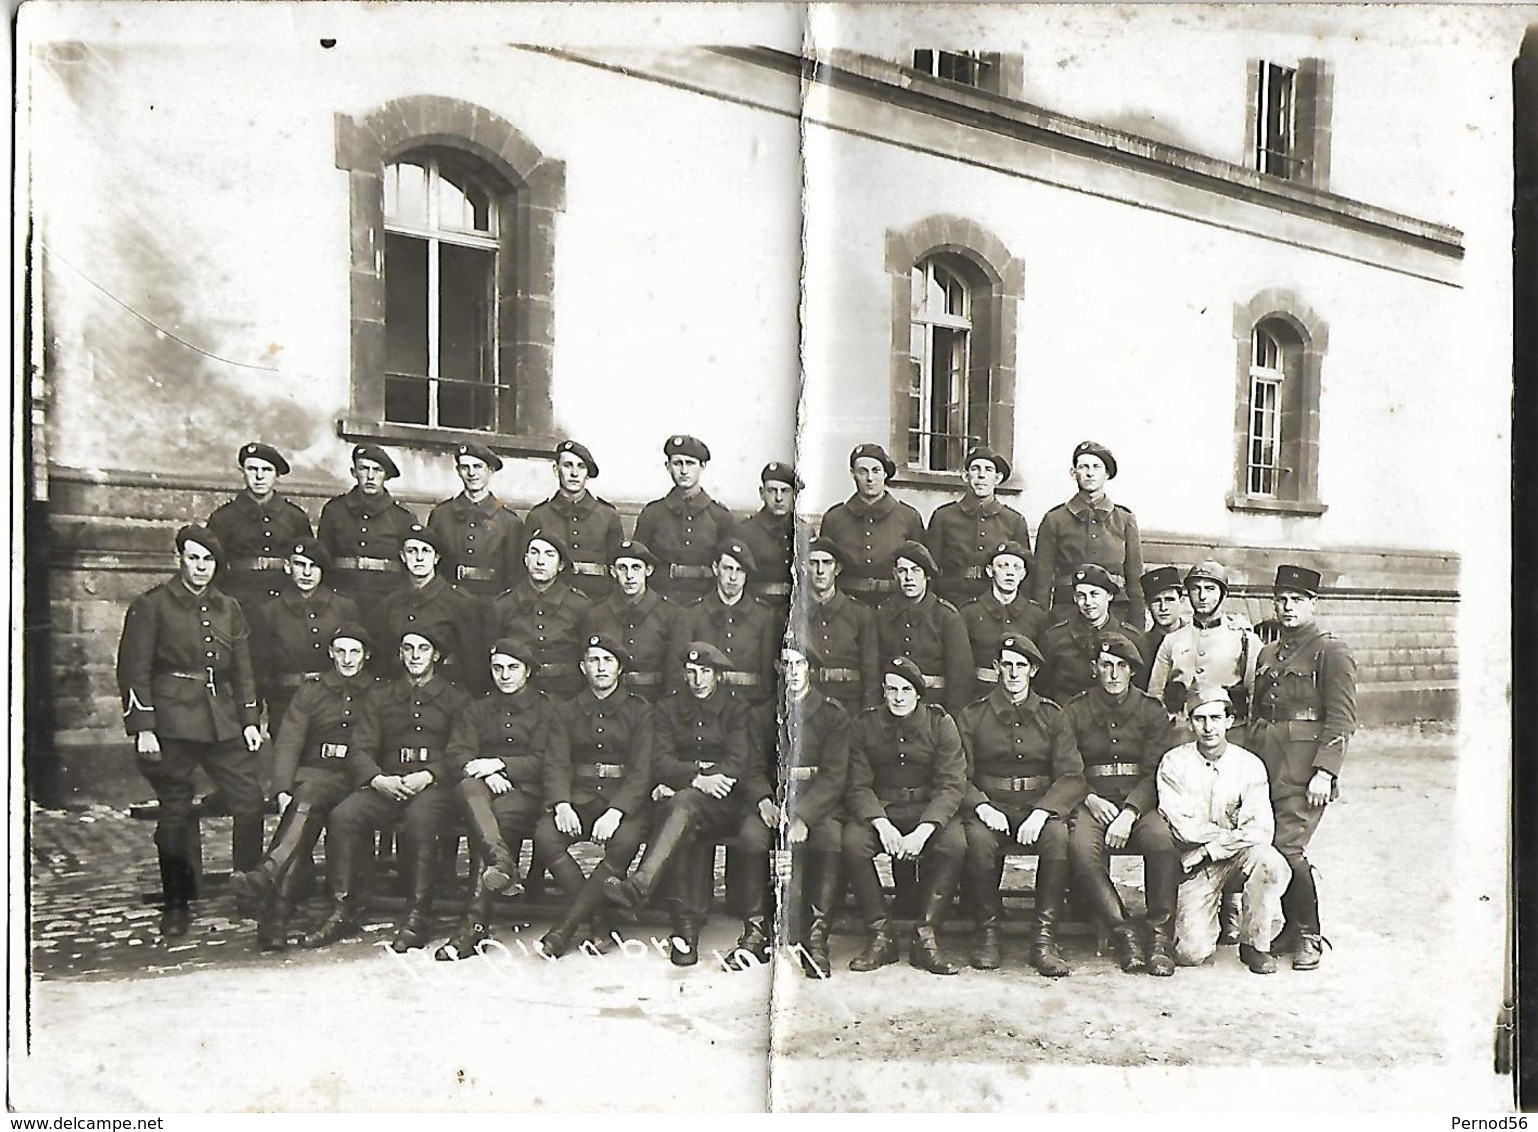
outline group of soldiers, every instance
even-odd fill
[[[1245,619],[1223,613],[1229,574],[1219,562],[1144,570],[1136,516],[1105,494],[1118,465],[1106,448],[1088,440],[1073,450],[1074,496],[1042,517],[1033,547],[1027,520],[997,497],[1009,461],[986,447],[966,454],[965,493],[924,520],[887,488],[897,468],[880,444],[860,444],[849,455],[855,493],[812,526],[794,511],[801,480],[785,462],[763,467],[760,510],[740,521],[702,488],[708,446],[678,434],[662,445],[671,491],[643,508],[628,539],[617,510],[587,488],[600,471],[590,450],[568,439],[554,450],[555,493],[522,518],[490,490],[502,460],[482,445],[459,444],[452,457],[464,491],[434,506],[425,525],[388,493],[399,468],[377,444],[352,449],[353,489],[326,502],[317,526],[275,487],[290,465],[273,446],[250,442],[236,453],[246,487],[206,520],[176,533],[177,574],[133,601],[125,620],[117,675],[139,767],[160,800],[156,831],[167,937],[188,932],[198,850],[194,770],[203,766],[232,815],[235,894],[267,950],[331,945],[353,931],[363,911],[376,831],[399,830],[408,904],[390,946],[404,952],[433,940],[440,834],[465,829],[475,852],[465,917],[434,955],[446,961],[474,956],[491,935],[494,900],[549,872],[564,896],[564,912],[538,942],[545,956],[616,945],[615,919],[658,899],[668,905],[672,962],[692,965],[714,890],[714,846],[726,840],[741,863],[730,876],[744,924],[731,966],[767,960],[778,908],[808,976],[829,977],[829,919],[851,889],[868,937],[848,967],[866,972],[897,960],[900,946],[876,859],[889,856],[915,967],[956,974],[935,933],[959,890],[975,923],[970,965],[999,968],[1002,860],[1011,852],[1037,857],[1029,963],[1047,977],[1071,973],[1056,937],[1067,896],[1108,931],[1121,969],[1168,976],[1215,953],[1235,887],[1241,961],[1263,974],[1289,949],[1295,970],[1318,967],[1324,944],[1307,844],[1331,799],[1355,722],[1355,672],[1349,648],[1314,624],[1321,575],[1289,564],[1275,574],[1276,640],[1264,645]],[[301,933],[290,931],[305,868],[323,832],[329,911]],[[1143,855],[1147,915],[1130,918],[1106,870],[1111,852]],[[262,816],[269,790],[282,816],[264,850]],[[776,892],[769,863],[777,851],[790,857],[788,885]],[[602,852],[590,874],[571,850],[583,841]],[[529,875],[519,873],[523,840],[534,842]]]

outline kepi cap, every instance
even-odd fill
[[[1302,593],[1308,596],[1317,598],[1322,584],[1322,576],[1318,571],[1295,565],[1284,564],[1278,566],[1273,590],[1278,591],[1290,591]]]
[[[1140,579],[1140,585],[1146,601],[1151,601],[1158,594],[1170,589],[1181,590],[1182,585],[1178,569],[1173,566],[1162,566],[1145,572]]]

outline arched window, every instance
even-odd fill
[[[908,399],[906,458],[909,467],[931,471],[961,471],[966,450],[973,445],[988,443],[989,372],[986,363],[974,366],[973,315],[973,286],[966,281],[964,263],[944,255],[930,257],[913,267],[911,286],[910,375]]]
[[[1285,375],[1283,352],[1276,337],[1263,327],[1257,327],[1253,333],[1251,354],[1246,479],[1248,495],[1275,498],[1283,467],[1281,459],[1282,413],[1282,397]]]

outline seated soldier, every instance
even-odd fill
[[[673,905],[670,960],[684,967],[698,962],[698,938],[713,890],[713,872],[708,870],[703,854],[713,852],[713,838],[734,832],[740,823],[740,796],[733,792],[751,752],[744,706],[720,685],[720,675],[730,667],[722,652],[706,642],[693,641],[681,658],[686,687],[665,697],[654,709],[653,799],[659,803],[657,829],[632,877],[613,876],[604,881],[604,894],[611,902],[633,909],[643,907],[661,882],[667,880]],[[769,938],[761,884],[751,926],[741,946],[761,958],[767,958]],[[767,876],[767,859],[762,859],[752,872]]]
[[[518,881],[518,852],[524,839],[532,836],[542,810],[544,761],[551,707],[544,694],[530,684],[536,649],[525,640],[502,638],[490,648],[490,673],[493,690],[474,701],[453,729],[446,753],[450,779],[458,778],[455,790],[467,816],[469,830],[483,866],[473,878],[464,921],[457,933],[434,953],[437,960],[467,959],[489,935],[491,905],[495,894],[517,895],[523,890]]]
[[[966,786],[966,760],[955,724],[939,705],[924,703],[924,672],[908,657],[889,658],[882,672],[883,705],[863,712],[852,728],[842,847],[845,868],[862,916],[871,933],[865,949],[848,964],[853,971],[867,972],[896,961],[898,951],[888,927],[887,909],[874,859],[886,853],[895,861],[919,861],[920,909],[909,953],[910,964],[935,974],[952,975],[959,971],[941,953],[936,933],[940,917],[952,900],[967,846],[959,823],[954,820]]]
[[[654,738],[653,710],[647,702],[621,687],[621,672],[630,659],[624,649],[609,637],[590,636],[580,662],[585,688],[553,709],[545,765],[544,789],[546,809],[535,830],[536,855],[544,861],[569,902],[566,913],[538,942],[542,953],[555,959],[566,953],[578,928],[587,922],[594,947],[602,952],[615,945],[604,908],[603,881],[623,876],[648,833]],[[583,839],[602,846],[604,857],[587,877],[569,849]]]
[[[651,589],[649,582],[658,564],[650,549],[636,540],[617,541],[609,555],[609,572],[615,585],[609,595],[590,609],[590,634],[615,639],[631,657],[622,678],[626,688],[652,703],[663,693],[664,671],[682,646],[676,643],[676,626],[680,608]]]
[[[753,760],[741,789],[754,808],[743,818],[737,840],[749,853],[768,855],[781,837],[791,853],[790,883],[783,906],[788,926],[784,937],[798,944],[804,973],[811,978],[830,978],[829,947],[830,918],[841,891],[842,802],[846,788],[850,718],[840,703],[814,688],[810,672],[824,662],[810,645],[791,636],[781,650],[779,664],[785,703],[766,756]]]
[[[1174,972],[1172,933],[1179,865],[1169,828],[1158,812],[1155,779],[1160,757],[1174,744],[1169,718],[1157,699],[1132,687],[1132,675],[1143,663],[1135,644],[1119,633],[1102,634],[1095,663],[1096,686],[1074,698],[1064,710],[1083,760],[1089,793],[1070,817],[1069,856],[1075,894],[1087,902],[1112,935],[1121,969],[1129,972],[1144,968],[1153,976],[1171,976]],[[1108,852],[1130,845],[1143,855],[1147,918],[1151,937],[1146,957],[1135,926],[1129,920],[1108,874]]]
[[[327,827],[326,858],[333,909],[324,921],[298,941],[302,947],[328,946],[352,931],[362,904],[360,866],[373,831],[402,825],[405,840],[399,857],[410,878],[410,902],[390,947],[398,953],[423,946],[430,932],[438,863],[438,832],[454,811],[454,795],[447,785],[446,747],[453,728],[471,701],[468,695],[435,673],[440,654],[436,639],[421,629],[403,633],[398,651],[403,675],[373,687],[366,695],[346,764],[356,791],[333,808]]]
[[[1134,642],[1146,656],[1145,636],[1132,625],[1117,620],[1112,613],[1112,601],[1120,591],[1120,584],[1101,566],[1085,563],[1073,575],[1073,610],[1061,621],[1047,629],[1040,646],[1044,659],[1042,672],[1037,682],[1040,694],[1061,705],[1093,685],[1097,638],[1106,631],[1118,632]],[[1134,675],[1134,685],[1143,689],[1146,685],[1147,670],[1141,667]]]
[[[1024,593],[1023,582],[1030,574],[1030,555],[1023,542],[1007,541],[995,546],[981,570],[990,584],[989,589],[961,606],[958,611],[966,628],[971,646],[979,694],[985,694],[997,683],[998,675],[995,663],[999,642],[1006,636],[1026,637],[1034,641],[1040,639],[1047,623],[1047,612]]]
[[[328,653],[333,667],[316,681],[301,685],[291,699],[275,740],[273,788],[283,815],[262,862],[256,869],[232,873],[232,885],[239,899],[261,909],[258,924],[258,944],[262,950],[283,950],[289,945],[288,924],[295,902],[299,867],[308,860],[332,810],[354,791],[347,761],[362,714],[363,699],[375,680],[363,674],[371,644],[363,626],[347,621],[329,633]]]
[[[1186,698],[1187,717],[1195,739],[1168,752],[1158,765],[1157,784],[1160,809],[1175,836],[1185,874],[1178,891],[1175,931],[1175,959],[1181,966],[1199,965],[1216,951],[1219,935],[1219,907],[1226,884],[1243,875],[1239,957],[1254,974],[1270,974],[1277,969],[1270,948],[1283,923],[1281,899],[1292,877],[1288,863],[1273,845],[1274,820],[1265,765],[1256,755],[1226,741],[1235,717],[1227,689],[1197,687]]]
[[[1034,692],[1032,684],[1042,665],[1041,652],[1028,637],[1004,637],[997,652],[998,688],[963,711],[959,724],[972,778],[963,804],[967,883],[979,919],[971,963],[978,969],[996,969],[1000,965],[999,926],[1003,911],[999,887],[1004,853],[1012,842],[1036,851],[1035,925],[1029,960],[1041,975],[1056,978],[1071,973],[1057,946],[1055,932],[1067,885],[1068,817],[1085,795],[1084,765],[1061,707]]]

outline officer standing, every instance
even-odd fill
[[[1010,465],[1003,456],[987,447],[973,447],[965,456],[966,491],[957,499],[940,505],[931,516],[926,541],[941,572],[934,585],[939,595],[959,605],[985,593],[989,587],[985,570],[997,545],[1010,540],[1029,551],[1030,537],[1025,517],[997,499],[997,488],[1010,475]]]
[[[1237,723],[1244,724],[1247,718],[1261,642],[1249,625],[1224,615],[1221,608],[1229,589],[1228,571],[1219,563],[1210,559],[1193,566],[1183,581],[1194,614],[1192,623],[1165,636],[1154,659],[1148,682],[1149,691],[1166,703],[1182,703],[1189,692],[1199,684],[1222,686],[1228,691]]]
[[[262,857],[262,794],[255,755],[261,744],[256,693],[249,651],[249,627],[237,601],[211,585],[225,550],[206,527],[184,525],[175,536],[177,575],[134,599],[126,614],[116,662],[126,732],[134,740],[138,769],[155,791],[159,806],[155,838],[164,895],[161,931],[167,937],[186,935],[191,923],[189,901],[198,895],[196,863],[200,856],[198,819],[193,814],[195,771],[200,765],[212,779],[233,816],[232,850],[236,870],[254,869]]]
[[[936,563],[922,543],[910,541],[900,544],[892,554],[892,570],[899,592],[882,603],[876,614],[878,647],[883,655],[908,657],[924,674],[926,689],[938,691],[936,697],[953,716],[973,700],[974,664],[966,627],[955,607],[929,590],[929,581],[936,573]]]
[[[1030,574],[1030,554],[1024,543],[1011,540],[1000,543],[993,548],[983,571],[990,584],[988,590],[960,607],[958,611],[966,628],[972,651],[978,690],[984,693],[997,682],[998,674],[994,663],[1000,641],[1007,636],[1025,637],[1035,641],[1045,632],[1048,613],[1025,594],[1022,583]]]
[[[1323,955],[1317,893],[1306,848],[1328,805],[1338,797],[1338,781],[1349,741],[1356,729],[1357,670],[1348,645],[1318,627],[1316,607],[1322,579],[1318,571],[1295,565],[1280,565],[1274,583],[1274,607],[1281,637],[1262,649],[1257,665],[1250,745],[1266,764],[1275,819],[1275,844],[1290,868],[1291,878],[1282,901],[1288,932],[1298,940],[1292,965],[1295,970],[1316,970]]]
[[[328,500],[321,510],[317,534],[333,558],[332,586],[357,602],[365,624],[377,640],[391,639],[381,617],[381,600],[402,584],[401,541],[417,521],[413,515],[391,497],[385,482],[401,473],[389,454],[377,445],[366,443],[353,447],[351,473],[356,482],[352,490]]]
[[[1149,612],[1152,625],[1144,637],[1150,657],[1156,657],[1163,639],[1189,622],[1185,608],[1184,593],[1179,571],[1175,566],[1161,566],[1143,573],[1139,581]],[[1183,700],[1172,700],[1165,698],[1165,708],[1172,716],[1184,714]]]
[[[566,699],[578,693],[584,682],[578,665],[589,633],[588,623],[592,607],[585,595],[565,582],[561,575],[570,564],[569,550],[555,533],[531,527],[527,534],[523,556],[525,578],[494,600],[494,619],[501,635],[527,637],[533,650],[535,688],[556,699]]]
[[[383,603],[382,620],[393,641],[411,629],[426,632],[437,646],[436,675],[475,695],[485,688],[486,674],[476,659],[484,654],[487,631],[484,603],[451,586],[438,572],[448,548],[440,533],[414,524],[403,533],[400,552],[407,583],[391,593]]]
[[[869,443],[856,446],[850,453],[850,468],[856,491],[850,498],[827,509],[819,533],[837,543],[846,552],[841,589],[874,607],[897,589],[890,572],[893,553],[904,541],[923,541],[924,524],[916,509],[892,496],[886,486],[897,469],[894,462],[881,445]]]
[[[811,524],[795,514],[796,495],[804,485],[790,464],[771,462],[761,470],[760,497],[764,506],[737,526],[735,537],[752,552],[758,568],[757,577],[748,583],[747,592],[771,609],[783,628],[792,588],[792,566],[799,546],[807,546],[814,534]]]
[[[222,544],[229,559],[220,572],[219,587],[239,602],[249,622],[255,611],[279,593],[284,559],[284,546],[292,540],[314,534],[309,518],[304,510],[275,491],[276,478],[290,473],[290,464],[275,447],[253,441],[239,448],[236,459],[245,480],[245,489],[218,508],[208,518],[207,528]]]
[[[711,588],[713,551],[734,532],[736,522],[730,510],[710,497],[700,485],[703,469],[710,459],[710,449],[701,441],[689,435],[673,435],[664,443],[665,467],[675,487],[664,497],[646,504],[637,519],[633,537],[648,546],[659,560],[659,570],[652,586],[664,596],[683,604],[706,594]]]
[[[466,443],[455,447],[455,470],[465,488],[457,497],[434,504],[426,526],[438,534],[443,546],[442,575],[463,592],[476,596],[491,597],[514,585],[520,575],[523,526],[515,511],[499,500],[490,489],[491,475],[503,467],[502,459],[482,444]]]
[[[1003,856],[1011,841],[1036,852],[1035,926],[1029,959],[1040,974],[1052,978],[1071,973],[1057,946],[1055,932],[1068,882],[1068,817],[1085,796],[1084,766],[1069,723],[1058,705],[1037,695],[1031,685],[1042,664],[1042,654],[1028,637],[1005,637],[997,653],[998,687],[961,713],[958,723],[972,775],[963,805],[967,885],[979,918],[971,962],[977,969],[995,969],[1000,965],[999,926],[1003,911],[999,887]]]
[[[621,540],[611,551],[609,569],[615,584],[610,596],[591,608],[589,619],[591,634],[616,640],[631,659],[622,677],[625,687],[653,703],[663,693],[664,675],[670,661],[682,647],[677,638],[678,607],[649,589],[649,582],[657,566],[657,559],[644,544],[634,540]]]
[[[565,439],[556,446],[553,468],[557,484],[557,493],[529,510],[528,527],[552,532],[562,539],[571,557],[571,583],[593,602],[601,602],[611,594],[613,587],[609,572],[610,554],[623,537],[620,515],[612,504],[592,494],[587,488],[588,480],[598,478],[599,467],[590,450],[576,441]]]
[[[857,601],[838,589],[837,581],[848,557],[834,540],[820,536],[806,545],[801,585],[792,619],[792,635],[806,642],[818,658],[812,676],[821,692],[840,701],[852,713],[877,704],[880,699],[880,662],[874,611],[864,602]]]
[[[1095,564],[1118,580],[1117,590],[1143,573],[1143,556],[1137,518],[1131,510],[1110,500],[1104,487],[1118,472],[1117,462],[1108,448],[1087,439],[1075,447],[1070,470],[1078,488],[1073,497],[1049,510],[1038,525],[1036,552],[1038,570],[1033,580],[1033,598],[1057,618],[1070,614],[1073,603],[1074,576],[1082,564]],[[1141,590],[1131,590],[1115,614],[1141,631],[1145,623],[1145,609]]]
[[[1140,653],[1145,651],[1144,637],[1140,630],[1125,622],[1118,622],[1113,613],[1113,600],[1119,591],[1117,582],[1100,566],[1085,562],[1072,574],[1074,610],[1067,618],[1052,625],[1046,632],[1042,646],[1045,664],[1040,684],[1040,693],[1062,705],[1094,684],[1094,659],[1098,651],[1097,638],[1106,631],[1118,632],[1135,642]],[[1146,685],[1147,671],[1141,666],[1134,674],[1134,684],[1141,689]]]
[[[748,702],[763,702],[773,694],[774,663],[783,630],[767,607],[745,592],[746,581],[757,572],[757,563],[744,543],[734,538],[721,543],[710,566],[716,584],[711,592],[681,612],[677,628],[681,639],[711,643],[727,658],[728,668],[721,673],[721,680],[734,697]]]
[[[886,905],[874,859],[885,852],[895,861],[918,861],[923,894],[909,955],[910,964],[935,974],[952,975],[959,972],[941,953],[936,934],[940,918],[953,898],[966,850],[966,840],[956,816],[966,789],[966,759],[955,723],[939,705],[924,702],[925,676],[912,659],[895,657],[888,659],[882,671],[883,705],[861,713],[852,728],[842,850],[844,865],[862,917],[871,933],[865,949],[849,963],[851,971],[869,971],[897,961],[897,946],[889,930]]]

